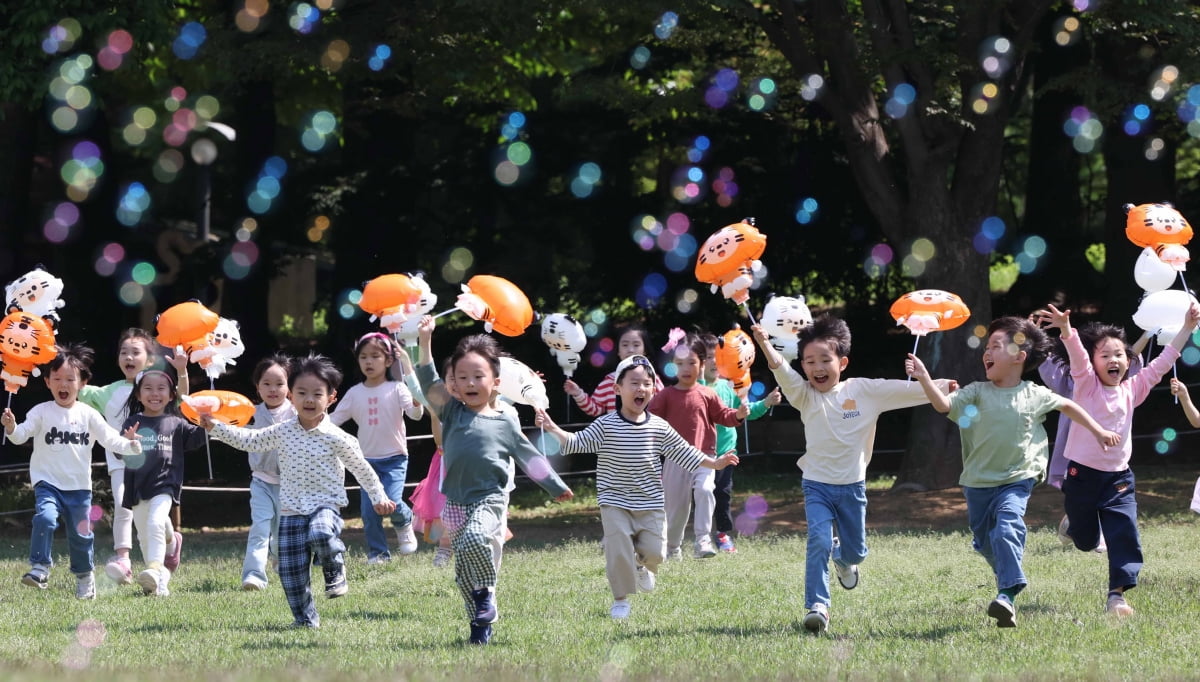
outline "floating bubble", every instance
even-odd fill
[[[818,98],[825,83],[823,77],[817,74],[809,74],[803,78],[800,93],[802,98],[807,101],[813,101]]]
[[[737,515],[734,521],[734,525],[739,535],[748,536],[755,534],[757,531],[759,523],[759,519],[745,513]]]
[[[76,531],[81,536],[88,536],[92,534],[93,524],[90,519],[85,518],[76,523]]]
[[[812,222],[816,219],[819,208],[819,203],[814,197],[807,197],[798,201],[794,216],[796,220],[799,224],[808,224]]]
[[[1055,44],[1064,47],[1075,44],[1081,38],[1082,32],[1080,31],[1081,23],[1077,17],[1071,16],[1059,18],[1055,23],[1052,30]]]
[[[730,102],[730,97],[728,92],[714,85],[707,89],[704,96],[705,102],[708,106],[714,109],[720,109],[726,106]]]
[[[594,367],[601,367],[607,362],[607,355],[600,351],[594,351],[589,357],[589,364]]]
[[[982,221],[980,229],[980,233],[989,239],[994,241],[998,240],[1005,234],[1006,228],[1005,222],[1001,218],[994,216],[990,216]]]
[[[321,63],[322,67],[332,72],[338,71],[349,57],[350,53],[350,46],[345,40],[339,39],[334,39],[327,46],[321,57]]]
[[[288,169],[287,162],[282,158],[278,156],[272,156],[265,161],[262,170],[262,174],[278,179],[282,179],[286,174]]]
[[[76,641],[83,647],[87,649],[95,649],[103,644],[107,634],[105,626],[101,621],[93,619],[90,619],[80,622],[76,629]],[[97,506],[92,509],[99,509]],[[104,514],[101,509],[100,514]]]
[[[666,40],[671,37],[678,26],[678,15],[674,12],[667,11],[663,13],[659,18],[654,30],[655,36],[662,40]]]
[[[1156,101],[1162,101],[1169,95],[1179,77],[1179,69],[1172,65],[1166,65],[1157,69],[1151,77],[1150,97]]]
[[[1002,36],[994,36],[984,40],[980,48],[980,66],[990,78],[997,79],[1003,76],[1011,66],[1012,42]]]
[[[222,270],[228,278],[239,281],[246,278],[251,270],[251,266],[243,264],[231,254],[226,256],[222,263]]]
[[[63,19],[49,29],[41,45],[43,51],[49,54],[54,54],[71,50],[76,42],[82,35],[82,26],[76,19],[68,17]]]
[[[598,341],[597,347],[605,353],[610,353],[616,348],[616,343],[614,339],[610,337],[604,337]],[[608,317],[601,310],[597,309],[591,316],[592,321],[598,324],[604,324]],[[604,319],[597,319],[598,316]]]
[[[172,44],[172,50],[177,57],[184,60],[190,60],[198,54],[199,49],[205,42],[207,38],[207,31],[203,25],[195,21],[186,23],[181,27],[179,35]]]
[[[747,497],[743,507],[745,513],[753,518],[760,518],[766,515],[769,510],[769,505],[765,497],[755,494]]]
[[[307,35],[313,32],[320,21],[321,15],[320,10],[316,7],[307,3],[299,3],[292,6],[288,18],[288,24],[293,30],[302,35]]]
[[[630,58],[630,64],[632,68],[639,70],[643,69],[649,62],[651,55],[651,51],[645,45],[640,45],[632,51]]]
[[[1149,161],[1154,161],[1158,160],[1165,150],[1165,141],[1161,138],[1156,137],[1147,139],[1143,150],[1144,157]]]
[[[1156,453],[1160,455],[1164,455],[1169,454],[1170,448],[1170,443],[1160,440],[1155,443],[1155,449]]]
[[[739,76],[733,69],[723,68],[718,71],[714,78],[714,82],[715,86],[728,93],[734,91],[737,87],[739,83]]]
[[[220,102],[215,96],[209,95],[202,95],[196,99],[194,110],[196,115],[208,121],[216,117],[220,111]]]
[[[392,54],[391,48],[385,44],[378,44],[372,49],[371,54],[368,60],[368,67],[373,71],[381,71],[386,65]]]
[[[553,476],[554,472],[548,460],[543,456],[536,456],[531,458],[526,462],[525,471],[530,478],[535,481],[545,481],[549,479]],[[551,438],[547,440],[555,440],[557,439]]]
[[[531,162],[532,158],[532,150],[530,146],[523,142],[515,142],[507,146],[505,154],[508,160],[517,166],[523,166]]]
[[[1181,352],[1181,359],[1187,366],[1194,366],[1200,362],[1200,348],[1190,345]],[[1193,339],[1193,343],[1195,343],[1195,339]]]

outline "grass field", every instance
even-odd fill
[[[27,566],[28,537],[11,531],[0,537],[0,679],[23,682],[37,680],[308,680],[579,679],[587,680],[778,679],[1195,679],[1195,624],[1200,621],[1200,531],[1183,498],[1170,513],[1149,513],[1142,526],[1147,561],[1140,586],[1129,594],[1136,616],[1119,621],[1103,613],[1105,556],[1063,549],[1048,524],[1032,527],[1024,566],[1032,584],[1017,600],[1019,628],[999,631],[983,611],[995,592],[990,572],[962,530],[882,531],[870,536],[871,555],[862,567],[862,585],[850,593],[834,586],[831,633],[811,637],[798,625],[803,614],[804,537],[797,533],[769,533],[740,538],[738,555],[670,563],[660,573],[658,591],[636,597],[627,623],[608,618],[610,597],[587,501],[557,512],[575,540],[549,538],[536,497],[530,497],[513,520],[517,538],[506,553],[499,591],[501,618],[491,647],[465,647],[467,628],[451,570],[431,567],[431,548],[382,566],[365,566],[361,531],[348,531],[350,595],[336,600],[317,599],[323,625],[319,631],[296,631],[277,581],[263,594],[238,590],[243,532],[187,533],[183,564],[166,599],[143,598],[135,587],[113,587],[100,573],[101,596],[93,603],[73,599],[73,577],[56,567],[50,589],[41,593],[18,583]],[[764,480],[762,488],[782,496],[791,488]]]

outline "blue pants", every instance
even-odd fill
[[[412,511],[403,501],[408,461],[408,455],[396,455],[388,457],[366,460],[378,476],[387,496],[396,503],[396,509],[390,516],[393,528],[399,529],[412,523]],[[390,555],[381,516],[375,512],[369,497],[364,491],[361,495],[361,516],[368,548],[368,558]]]
[[[714,479],[714,501],[713,526],[718,533],[729,533],[733,528],[733,519],[731,511],[731,503],[733,487],[733,477],[734,467],[730,466],[715,472]]]
[[[1063,482],[1064,503],[1069,522],[1069,533],[1077,549],[1090,552],[1099,545],[1101,531],[1107,544],[1107,555],[1109,566],[1109,589],[1128,589],[1136,586],[1143,559],[1137,522],[1137,507],[1134,475],[1130,469],[1119,472],[1100,471],[1071,461],[1068,465],[1067,474]]]
[[[1035,480],[1031,478],[1000,486],[990,487],[962,487],[968,509],[969,524],[973,534],[973,546],[985,559],[992,568],[996,577],[997,589],[1012,589],[1018,592],[1026,586],[1027,581],[1022,569],[1023,554],[1026,538],[1026,526],[1023,518]]]
[[[279,557],[280,579],[286,597],[294,617],[294,624],[319,626],[319,619],[312,594],[310,568],[313,554],[320,558],[323,573],[333,574],[344,570],[343,554],[345,547],[340,537],[344,521],[336,509],[323,507],[308,515],[287,515],[281,517],[279,532]]]
[[[43,480],[34,486],[35,507],[31,537],[30,564],[53,565],[52,550],[53,536],[58,526],[60,516],[65,518],[71,572],[77,575],[92,573],[94,566],[94,538],[90,516],[92,496],[90,490],[78,490],[62,491]]]
[[[857,565],[864,560],[868,552],[865,537],[866,498],[864,481],[842,485],[828,484],[802,479],[807,525],[807,549],[805,579],[805,607],[811,609],[816,602],[829,606],[831,602],[829,586],[829,559],[843,566]],[[836,522],[838,542],[834,542],[834,526]]]
[[[242,580],[253,576],[267,583],[267,566],[269,555],[278,556],[278,541],[280,517],[279,484],[273,484],[252,476],[250,483],[250,500],[251,522],[242,571]]]

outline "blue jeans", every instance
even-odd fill
[[[250,483],[250,503],[251,521],[242,571],[242,580],[252,576],[267,583],[267,562],[270,555],[278,556],[279,514],[279,484],[273,484],[252,476]]]
[[[1134,476],[1130,468],[1120,472],[1100,471],[1071,461],[1062,485],[1065,509],[1069,522],[1069,534],[1077,548],[1084,551],[1091,551],[1098,546],[1102,530],[1107,546],[1107,557],[1109,565],[1109,589],[1129,589],[1136,586],[1143,563],[1143,556],[1137,524],[1137,507]]]
[[[94,538],[90,516],[92,496],[91,490],[78,490],[62,491],[42,480],[34,488],[35,508],[31,538],[30,563],[53,566],[52,550],[53,536],[58,526],[60,516],[65,517],[71,572],[77,575],[93,572],[94,564]]]
[[[388,498],[396,503],[396,509],[390,516],[393,528],[399,529],[412,523],[412,511],[403,501],[408,461],[408,455],[395,455],[389,457],[366,460],[378,476]],[[390,557],[385,532],[383,528],[382,517],[375,512],[370,498],[364,490],[361,494],[361,515],[368,548],[368,558],[384,556]]]
[[[802,483],[807,523],[807,551],[805,577],[805,607],[811,609],[816,602],[829,606],[831,602],[829,586],[829,559],[843,566],[858,565],[868,554],[865,537],[866,498],[864,481],[848,484],[829,484],[803,479]],[[834,541],[834,527],[836,523],[838,543]]]
[[[973,546],[985,559],[992,568],[996,577],[997,589],[1013,589],[1018,593],[1028,583],[1021,567],[1026,537],[1026,526],[1023,518],[1035,480],[1031,478],[1001,486],[989,487],[962,487],[968,509],[969,524],[973,534]]]

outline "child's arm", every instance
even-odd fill
[[[573,498],[573,492],[562,480],[550,465],[545,455],[538,451],[520,430],[515,418],[512,422],[512,432],[508,440],[508,453],[512,455],[523,470],[541,487],[553,496],[555,501],[565,501]]]
[[[360,485],[363,493],[367,494],[372,502],[373,508],[378,515],[388,515],[394,512],[396,508],[396,503],[387,497],[387,493],[374,470],[366,461],[358,444],[357,439],[346,434],[343,440],[333,440],[332,448],[335,454],[351,472]]]
[[[564,430],[555,423],[543,409],[535,408],[535,425],[544,430],[558,440],[561,445],[566,446],[571,440],[573,435]]]
[[[18,440],[13,438],[16,427],[16,422],[15,417],[11,409],[6,407],[0,417],[0,422],[4,427],[5,432],[9,439],[16,444],[21,444],[29,437],[26,435]]]
[[[568,379],[564,383],[564,389],[575,401],[578,407],[588,416],[597,417],[605,413],[605,407],[594,397],[606,392],[611,394],[615,389],[612,375],[606,375],[597,387],[594,395],[590,395],[574,382]]]
[[[766,333],[759,324],[755,324],[750,327],[754,337],[758,345],[767,360],[769,366],[772,370],[776,369],[782,365],[786,364],[786,360],[770,343],[769,338]]]
[[[419,383],[415,382],[415,372],[408,354],[404,348],[397,346],[396,361],[393,365],[393,369],[399,367],[401,375],[399,379],[408,392],[411,403],[405,409],[406,416],[414,421],[419,420],[424,416],[424,406],[419,398],[420,392]],[[410,378],[412,378],[417,390],[410,383]]]
[[[87,413],[88,431],[96,441],[109,450],[122,455],[133,455],[142,453],[142,447],[137,435],[137,430],[139,423],[135,421],[122,432],[109,425],[101,413],[91,408],[84,408]]]
[[[949,398],[931,377],[922,361],[910,352],[905,363],[906,373],[910,376],[918,380],[928,399],[930,404],[937,412],[944,414],[950,412],[951,404]]]
[[[1074,422],[1083,426],[1095,435],[1102,446],[1106,447],[1119,445],[1121,441],[1121,435],[1105,429],[1093,419],[1089,413],[1072,400],[1063,397],[1063,401],[1058,410]]]
[[[1147,330],[1131,345],[1131,354],[1139,357],[1150,341],[1154,336],[1154,330]]]
[[[184,353],[182,347],[178,347],[174,353],[166,357],[166,361],[175,369],[177,375],[176,380],[177,394],[180,396],[189,395],[190,391],[190,384],[187,366],[188,364],[188,355]]]
[[[428,372],[436,379],[438,373],[433,365],[431,342],[432,333],[436,326],[434,319],[428,315],[424,315],[418,324],[419,369],[423,372]],[[419,374],[422,392],[434,413],[440,412],[441,407],[452,399],[445,387],[444,383],[430,380],[427,384],[426,378],[423,374]]]
[[[1172,377],[1170,385],[1172,394],[1175,395],[1183,409],[1186,417],[1193,428],[1200,428],[1200,413],[1192,401],[1186,384],[1176,378]]]
[[[1169,345],[1177,351],[1181,351],[1200,321],[1200,306],[1193,302],[1189,307],[1184,316],[1184,321],[1182,326]]]
[[[777,385],[766,397],[761,400],[750,403],[750,411],[748,417],[751,420],[756,420],[767,414],[770,409],[779,404],[782,400],[782,395],[779,387]]]

